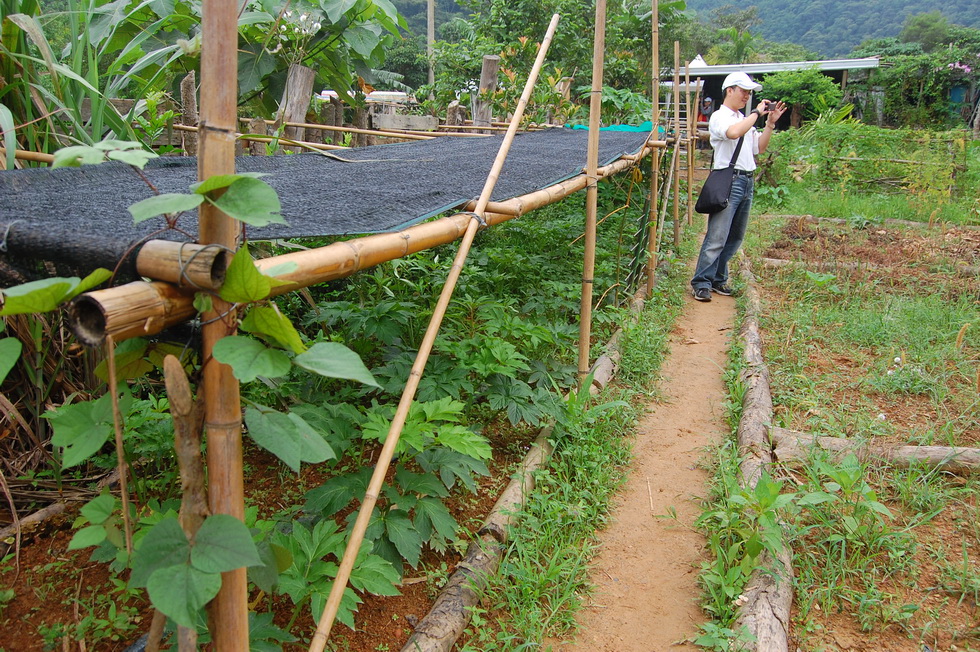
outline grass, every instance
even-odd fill
[[[839,189],[809,189],[800,184],[790,184],[782,187],[786,192],[764,193],[757,210],[778,212],[789,215],[813,215],[821,217],[843,219],[854,225],[880,225],[886,220],[901,220],[928,223],[943,223],[955,225],[980,225],[980,206],[974,197],[956,197],[936,204],[925,201],[910,201],[906,193],[874,194],[843,192]],[[766,197],[775,195],[776,201],[766,201]]]
[[[811,433],[898,444],[980,446],[980,412],[976,381],[980,359],[980,311],[962,279],[952,274],[908,274],[910,260],[897,245],[892,259],[868,269],[827,271],[788,267],[755,269],[763,297],[763,329],[777,424]],[[792,637],[801,649],[833,648],[833,632],[850,631],[868,641],[911,641],[937,649],[980,649],[976,624],[980,554],[977,524],[977,482],[930,468],[895,469],[870,460],[833,460],[815,451],[807,461],[775,467],[774,474],[789,481],[795,498],[784,512],[784,534],[792,543],[796,574]],[[878,197],[833,197],[814,193],[788,195],[781,211],[848,218],[848,214],[873,214],[860,207],[877,206],[875,217],[923,218],[922,212],[895,214],[898,206]],[[868,223],[850,220],[819,232],[845,244],[827,245],[824,261],[848,260],[848,245],[859,247],[867,240]],[[755,223],[745,248],[756,261],[777,241],[785,248],[790,222],[774,219]],[[813,260],[815,248],[804,254],[805,238],[787,239],[801,244],[797,257]],[[723,485],[731,480],[720,463],[716,483]],[[942,240],[941,231],[916,232],[917,236]],[[891,230],[899,241],[905,235],[894,225],[870,227]],[[722,616],[711,626],[718,628],[730,624]],[[731,374],[737,370],[740,358],[735,357]]]

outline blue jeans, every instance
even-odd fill
[[[726,285],[728,278],[728,263],[741,246],[747,228],[754,190],[753,176],[748,175],[735,175],[728,206],[720,212],[712,214],[708,217],[707,231],[701,248],[691,286],[695,289]]]

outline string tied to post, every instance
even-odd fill
[[[458,214],[467,215],[476,220],[481,227],[485,228],[489,226],[484,217],[475,212],[469,211],[462,211]]]

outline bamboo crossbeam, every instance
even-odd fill
[[[181,287],[216,290],[222,285],[229,260],[227,250],[220,247],[160,240],[150,240],[141,247],[136,257],[136,272],[143,277],[175,284]]]
[[[99,346],[109,334],[117,341],[158,333],[169,325],[182,323],[195,315],[192,295],[181,291],[171,283],[137,281],[131,283],[84,294],[69,305],[68,314],[72,329],[82,343],[89,346]]]
[[[511,124],[492,166],[475,212],[478,217],[471,219],[430,320],[397,408],[360,508],[323,612],[311,641],[309,652],[323,652],[374,508],[405,423],[423,372],[470,249],[479,227],[480,219],[498,179],[531,93],[557,27],[559,15],[555,13],[543,39],[522,95],[517,105]]]
[[[19,149],[15,149],[15,158],[21,160],[46,163],[51,164],[54,160],[54,156],[50,154]],[[0,147],[0,158],[6,157],[7,150],[3,147]]]
[[[322,143],[317,143],[295,140],[263,134],[249,134],[236,132],[236,138],[244,141],[267,142],[277,141],[286,144],[296,145],[304,148],[327,151],[332,150],[346,150],[351,148],[345,146]],[[180,131],[184,131],[198,133],[198,128],[194,126],[175,124],[174,129]]]
[[[321,130],[387,137],[398,137],[407,140],[429,140],[436,136],[429,135],[397,134],[397,132],[391,131],[386,131],[329,125],[313,123],[302,123],[286,122],[282,125],[289,127],[298,127],[308,129],[317,129]],[[266,119],[264,122],[268,125],[276,124],[275,121]],[[239,118],[239,122],[249,122],[248,118]]]
[[[480,133],[458,132],[440,131],[432,132],[413,130],[403,130],[379,128],[379,131],[388,134],[396,134],[419,135],[425,136],[428,138],[453,137],[479,137],[486,138],[487,134]],[[453,127],[459,127],[458,124]]]

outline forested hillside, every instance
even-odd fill
[[[952,23],[969,27],[980,27],[980,3],[975,0],[798,0],[788,3],[783,0],[752,0],[737,7],[741,10],[753,5],[758,7],[762,23],[758,30],[760,35],[768,40],[797,43],[826,57],[843,57],[864,40],[871,38],[894,37],[898,35],[907,16],[938,10]],[[713,9],[733,4],[731,0],[687,0],[687,7],[702,15],[702,20],[707,22]]]

